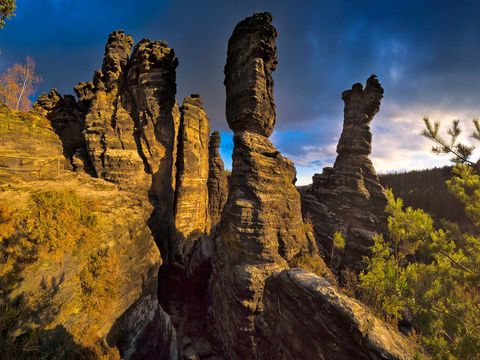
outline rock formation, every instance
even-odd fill
[[[161,238],[170,238],[173,225],[173,213],[176,176],[176,163],[178,135],[180,121],[180,112],[175,99],[176,89],[176,69],[178,62],[174,50],[168,47],[164,41],[152,41],[144,39],[136,45],[130,61],[126,82],[127,90],[131,103],[128,107],[135,120],[137,130],[134,136],[140,156],[142,159],[147,173],[151,174],[149,194],[155,208],[154,221],[159,229],[155,230]]]
[[[132,38],[121,31],[111,33],[106,46],[102,69],[95,73],[93,83],[93,96],[89,110],[85,120],[86,125],[85,134],[87,151],[92,162],[97,176],[118,184],[147,187],[147,180],[145,176],[143,162],[138,152],[134,136],[135,124],[125,105],[126,95],[124,91],[124,77],[133,43]]]
[[[369,248],[373,243],[372,238],[374,234],[381,232],[385,226],[385,220],[384,209],[387,201],[384,190],[380,183],[370,158],[372,136],[369,125],[380,108],[380,102],[383,96],[383,90],[376,76],[372,75],[367,81],[365,88],[359,83],[353,85],[351,90],[343,91],[342,98],[345,103],[343,130],[337,148],[338,155],[333,168],[325,168],[322,174],[316,174],[313,178],[313,184],[302,189],[303,208],[305,215],[310,217],[313,223],[317,240],[321,249],[329,256],[334,232],[340,231],[346,237],[346,245],[342,261],[343,266],[358,270],[363,268],[363,256],[369,255]]]
[[[173,234],[174,219],[173,215],[176,174],[176,159],[180,112],[175,99],[176,89],[176,69],[178,61],[173,50],[169,48],[165,42],[142,39],[135,47],[132,54],[133,39],[122,31],[115,31],[110,34],[105,49],[105,53],[101,70],[95,72],[93,82],[82,82],[75,87],[78,103],[70,96],[61,97],[54,89],[50,94],[41,96],[35,105],[36,110],[47,116],[62,139],[65,154],[72,164],[73,168],[82,168],[92,165],[86,169],[96,176],[119,185],[124,188],[136,189],[149,194],[150,200],[155,207],[151,223],[166,255],[168,247],[167,243]]]
[[[411,359],[410,348],[403,337],[369,313],[361,304],[340,293],[333,284],[336,280],[318,254],[315,242],[329,255],[334,231],[341,231],[348,238],[342,265],[358,270],[375,233],[383,228],[385,195],[369,158],[372,137],[368,126],[379,107],[384,92],[375,76],[369,77],[365,89],[359,83],[341,95],[345,103],[345,121],[335,166],[314,177],[314,184],[301,190],[304,204],[295,186],[296,172],[292,162],[282,156],[269,139],[276,123],[272,73],[277,65],[276,34],[270,13],[257,13],[237,24],[229,41],[225,74],[227,123],[234,132],[233,171],[228,181],[219,152],[220,134],[214,131],[209,138],[209,121],[198,94],[185,98],[181,109],[175,100],[177,57],[164,41],[141,40],[132,51],[133,39],[119,30],[109,36],[101,69],[94,74],[93,82],[81,82],[74,88],[79,101],[54,90],[38,99],[33,113],[15,114],[0,106],[0,202],[24,206],[29,195],[41,189],[71,189],[91,204],[99,221],[94,240],[76,256],[63,254],[58,266],[40,270],[52,278],[63,272],[64,282],[53,299],[62,306],[54,319],[69,335],[108,347],[117,347],[124,359],[219,359],[219,353],[226,359]],[[84,304],[76,305],[81,292],[92,290],[80,281],[83,269],[90,271],[92,280],[100,277],[97,262],[88,270],[91,258],[108,260],[102,275],[115,291],[103,292],[102,306],[94,306],[95,316],[87,317]],[[23,286],[34,292],[40,287],[40,272],[26,272]],[[293,264],[331,275],[331,282],[300,269],[289,269]],[[313,220],[316,240],[302,218],[302,212]],[[46,330],[52,324],[39,323]]]
[[[63,166],[62,143],[47,119],[35,112],[27,113],[13,113],[0,106],[0,132],[2,139],[0,150],[0,203],[18,212],[28,211],[30,197],[49,191],[75,193],[94,209],[96,224],[91,233],[83,233],[78,250],[67,250],[75,229],[65,229],[69,234],[57,233],[58,229],[43,237],[44,241],[58,236],[63,248],[57,255],[49,254],[26,261],[15,271],[20,271],[11,299],[18,295],[40,294],[50,291],[45,299],[48,306],[42,307],[40,314],[36,314],[37,308],[22,309],[8,335],[25,333],[32,326],[46,337],[40,340],[46,347],[51,340],[55,347],[36,350],[35,355],[39,352],[46,354],[68,347],[68,339],[73,338],[75,342],[65,356],[55,352],[55,358],[68,358],[74,354],[81,358],[87,349],[76,349],[81,346],[92,346],[97,343],[104,343],[117,348],[124,359],[151,358],[176,359],[176,334],[169,317],[160,307],[157,296],[158,272],[162,259],[147,224],[147,220],[152,210],[145,193],[124,190],[113,184],[101,179],[96,179],[86,174],[72,172]],[[81,279],[87,271],[93,271],[93,281],[99,282],[98,288],[91,285],[87,293]],[[100,305],[89,306],[84,298],[90,293]],[[117,277],[112,289],[105,289],[105,284],[101,282]],[[1,286],[0,301],[4,305],[6,287]],[[1,260],[3,265],[5,247],[1,247]],[[70,226],[71,217],[67,221],[63,226]],[[63,213],[54,215],[62,219]],[[5,232],[0,237],[5,242]],[[32,254],[39,244],[35,243]],[[29,237],[25,233],[25,243]]]
[[[0,185],[22,181],[30,181],[42,179],[50,179],[56,177],[67,165],[63,154],[62,142],[54,131],[49,121],[45,118],[35,112],[25,113],[14,112],[9,110],[5,105],[0,104]]]
[[[93,86],[87,83],[76,90],[84,96],[92,97],[90,108],[86,117],[86,139],[87,149],[98,176],[125,186],[149,188],[152,195],[158,197],[161,193],[163,205],[159,216],[172,217],[175,174],[171,172],[174,168],[176,144],[179,122],[179,112],[175,100],[176,87],[175,80],[175,69],[178,63],[173,50],[167,47],[166,43],[157,41],[143,40],[136,46],[130,58],[133,39],[121,31],[111,33],[106,46],[102,69],[94,74]]]
[[[85,151],[86,147],[85,138],[83,132],[85,128],[85,117],[89,104],[89,100],[82,100],[77,103],[76,99],[71,95],[61,96],[55,88],[47,94],[43,94],[39,97],[34,105],[35,110],[50,120],[51,125],[62,141],[64,156],[70,162],[71,168],[75,171],[83,171],[92,172],[90,162]]]
[[[245,19],[237,25],[229,41],[227,63],[225,67],[225,82],[227,93],[227,120],[234,133],[233,165],[228,200],[224,209],[219,237],[216,239],[217,247],[213,262],[212,303],[214,330],[223,351],[230,359],[256,359],[257,343],[254,321],[262,309],[261,301],[265,279],[275,271],[287,267],[287,261],[308,248],[301,215],[300,197],[294,185],[296,173],[292,162],[283,157],[268,139],[275,123],[275,107],[272,96],[273,84],[271,74],[276,64],[275,29],[271,24],[272,16],[268,13],[261,13]]]
[[[209,146],[209,174],[208,181],[209,207],[209,211],[213,232],[220,223],[223,208],[227,200],[228,194],[228,180],[225,172],[223,160],[220,155],[219,150],[221,140],[219,131],[215,131],[210,135]]]
[[[276,273],[267,280],[263,297],[264,310],[258,322],[262,335],[260,339],[258,359],[336,359],[341,360],[360,359],[414,359],[414,349],[408,341],[390,326],[375,317],[361,303],[344,295],[324,279],[299,268]]]
[[[177,165],[177,181],[174,212],[176,233],[171,257],[178,261],[190,254],[196,240],[205,235],[210,235],[210,223],[207,180],[209,176],[209,153],[208,144],[210,131],[208,118],[205,112],[199,95],[195,94],[185,98],[181,110],[181,118]]]

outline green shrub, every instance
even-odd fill
[[[371,258],[367,258],[367,268],[360,276],[359,289],[363,299],[381,317],[394,322],[403,319],[411,323],[418,334],[420,341],[428,353],[436,359],[478,359],[478,350],[480,346],[480,239],[478,235],[460,232],[457,226],[449,225],[441,229],[434,229],[432,218],[421,210],[403,209],[403,201],[394,199],[393,194],[389,192],[387,210],[390,214],[388,225],[389,233],[389,241],[376,236]],[[480,178],[471,167],[457,165],[454,171],[455,176],[447,183],[447,187],[464,204],[467,214],[476,226],[480,226]]]

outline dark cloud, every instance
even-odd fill
[[[223,66],[225,62],[227,41],[236,23],[253,12],[270,11],[274,16],[274,23],[278,30],[279,65],[274,75],[277,107],[277,129],[280,135],[274,139],[281,150],[295,157],[309,158],[307,149],[330,149],[340,134],[343,106],[340,93],[356,82],[364,82],[370,74],[376,73],[385,89],[385,97],[382,106],[382,124],[375,129],[381,132],[391,129],[390,120],[406,109],[413,122],[425,115],[411,110],[445,109],[449,112],[476,111],[480,80],[479,1],[312,1],[264,0],[260,1],[192,0],[177,1],[139,0],[82,0],[20,0],[16,15],[0,33],[0,70],[30,54],[35,58],[44,80],[40,90],[46,91],[53,86],[69,93],[76,82],[90,79],[94,70],[101,65],[104,43],[110,31],[121,28],[134,36],[135,42],[144,37],[165,40],[176,50],[180,63],[177,71],[178,99],[198,91],[203,98],[214,129],[228,130],[224,116]]]

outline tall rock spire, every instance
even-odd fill
[[[219,149],[221,141],[220,133],[218,131],[214,131],[210,136],[209,145],[209,176],[208,180],[209,200],[209,211],[213,232],[216,228],[219,225],[223,208],[227,200],[228,192],[228,180],[224,168],[224,164],[219,152]]]
[[[374,116],[379,110],[384,91],[375,75],[371,75],[367,81],[365,88],[359,83],[353,85],[351,89],[343,92],[342,97],[345,104],[343,130],[337,148],[338,155],[333,168],[325,168],[322,174],[316,174],[313,178],[313,184],[301,190],[304,212],[312,219],[318,244],[327,256],[331,253],[333,234],[338,231],[346,237],[346,245],[341,261],[342,267],[347,267],[358,271],[364,268],[363,257],[369,254],[369,248],[373,243],[373,236],[385,229],[385,220],[384,209],[387,201],[384,190],[380,183],[370,158],[372,138],[370,124]]]
[[[275,107],[273,99],[273,86],[272,73],[277,63],[275,41],[277,33],[271,22],[273,17],[268,13],[260,13],[241,21],[236,27],[229,41],[227,63],[225,67],[226,104],[227,121],[234,133],[233,167],[230,182],[229,196],[223,212],[220,233],[213,263],[212,298],[215,330],[224,351],[232,359],[255,359],[257,343],[255,320],[262,308],[261,301],[265,279],[275,271],[287,267],[288,261],[308,247],[301,215],[300,196],[294,185],[296,172],[292,162],[282,156],[267,137],[272,133],[275,122]]]
[[[189,255],[196,241],[202,236],[210,234],[210,219],[208,205],[208,189],[207,184],[209,173],[209,151],[208,146],[210,129],[208,118],[203,108],[202,100],[199,95],[195,94],[185,98],[181,110],[181,124],[180,128],[177,167],[177,178],[174,213],[175,221],[174,252],[170,257],[182,259]]]

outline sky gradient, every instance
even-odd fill
[[[180,64],[177,70],[177,99],[181,104],[183,97],[193,93],[201,93],[212,128],[222,131],[221,152],[227,167],[231,167],[231,134],[225,120],[225,94],[223,76],[228,38],[239,21],[255,12],[270,11],[279,34],[277,42],[279,64],[274,74],[277,121],[272,140],[282,153],[294,161],[297,168],[298,184],[310,183],[312,175],[333,164],[336,154],[335,150],[343,122],[343,104],[340,93],[358,82],[365,82],[369,75],[376,74],[385,90],[385,95],[379,112],[372,123],[373,141],[372,161],[379,173],[431,167],[448,163],[448,157],[440,157],[430,154],[431,144],[420,136],[423,115],[446,124],[453,119],[460,119],[468,131],[471,118],[480,116],[480,21],[480,1],[313,1],[187,0],[179,1],[139,0],[18,0],[16,17],[7,22],[5,29],[0,31],[0,71],[30,55],[36,60],[38,72],[44,79],[37,93],[56,87],[62,93],[73,93],[73,86],[80,81],[91,80],[94,70],[100,68],[106,39],[111,31],[122,28],[138,42],[143,38],[166,40],[175,50]]]

